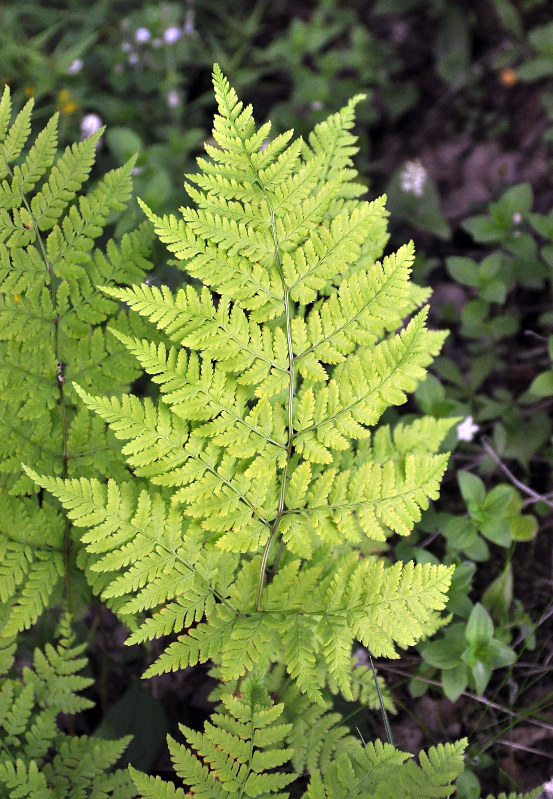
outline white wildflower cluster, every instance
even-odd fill
[[[138,66],[140,63],[139,49],[147,45],[157,50],[164,45],[170,46],[176,43],[187,31],[186,23],[183,29],[173,25],[166,28],[163,32],[162,37],[158,37],[152,38],[152,34],[149,28],[145,26],[138,27],[134,33],[134,42],[127,39],[121,43],[121,50],[128,55],[127,61],[130,66]],[[126,24],[121,26],[123,30],[128,31],[128,20]]]
[[[67,69],[67,73],[70,75],[74,75],[80,72],[83,66],[83,61],[79,58],[75,58],[71,63]]]
[[[516,228],[513,232],[513,237],[518,237],[522,234],[518,228],[522,221],[522,214],[519,212],[515,212],[512,216],[512,225]]]
[[[178,27],[173,26],[166,29],[163,34],[163,40],[166,44],[170,45],[176,42],[181,38],[182,32]]]
[[[427,178],[427,170],[419,159],[406,161],[400,175],[400,185],[403,192],[412,194],[417,197],[422,197]]]
[[[170,108],[174,108],[179,106],[180,102],[180,96],[178,90],[172,87],[167,94],[167,104]]]
[[[95,113],[89,113],[82,118],[80,125],[81,138],[85,139],[88,138],[98,131],[103,126],[103,122],[100,116]]]
[[[473,440],[474,436],[480,429],[478,425],[473,422],[473,418],[470,414],[463,422],[457,426],[457,437],[459,441],[467,441],[469,442]]]
[[[147,27],[141,27],[136,30],[135,35],[135,41],[139,44],[144,44],[148,42],[151,37],[151,33]]]

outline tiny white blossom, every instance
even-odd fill
[[[158,49],[162,46],[163,42],[161,38],[156,38],[152,39],[151,44],[154,49]]]
[[[414,196],[421,197],[423,193],[425,184],[427,179],[427,170],[419,159],[406,161],[400,176],[400,184],[402,191],[413,194]]]
[[[519,212],[515,212],[512,217],[512,224],[514,225],[518,225],[520,224],[522,220],[522,216]]]
[[[85,139],[88,138],[98,131],[103,126],[103,122],[100,116],[95,113],[89,113],[82,118],[80,125],[81,138]]]
[[[553,776],[548,782],[544,784],[543,788],[544,794],[545,799],[553,799]]]
[[[472,441],[475,435],[480,429],[478,425],[474,424],[472,415],[469,415],[463,422],[457,426],[457,437],[459,441]]]
[[[151,37],[151,34],[148,28],[145,27],[141,27],[136,30],[135,35],[135,39],[139,44],[143,44],[149,41]]]
[[[180,103],[180,96],[178,90],[174,89],[170,89],[167,95],[167,103],[170,108],[176,108]]]
[[[121,44],[121,49],[124,53],[128,53],[133,51],[133,45],[128,41],[123,41]]]
[[[137,53],[131,53],[128,58],[128,61],[129,65],[134,66],[138,65],[139,61],[140,61],[139,57]]]
[[[177,27],[173,26],[166,29],[163,34],[163,39],[166,44],[173,44],[181,38],[181,30]]]
[[[144,167],[133,167],[131,170],[131,175],[136,176],[141,175],[144,171]]]
[[[323,102],[319,100],[316,100],[311,103],[311,107],[313,111],[318,111],[323,110],[324,106]]]
[[[83,66],[83,61],[79,58],[75,58],[71,63],[67,69],[67,73],[71,75],[77,74],[81,70]]]

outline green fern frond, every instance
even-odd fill
[[[387,744],[368,744],[352,757],[343,752],[322,776],[315,772],[304,799],[364,799],[369,796],[373,799],[385,799],[390,796],[391,785],[396,793],[409,799],[437,799],[451,795],[454,790],[453,782],[463,770],[463,752],[466,746],[466,741],[435,747],[420,755],[420,766],[408,759],[410,755],[399,751]]]
[[[79,694],[94,681],[79,674],[88,661],[82,655],[87,645],[76,644],[71,630],[69,618],[64,616],[59,625],[59,640],[56,646],[47,644],[44,650],[35,649],[32,668],[25,667],[20,677],[0,676],[0,731],[3,745],[0,751],[0,792],[10,799],[25,797],[32,799],[79,799],[84,796],[109,796],[113,790],[123,799],[132,799],[135,795],[129,775],[123,770],[111,770],[130,741],[129,737],[114,741],[104,741],[97,738],[73,737],[59,732],[56,722],[59,712],[73,714],[93,706],[89,700]],[[54,746],[57,754],[51,756]]]
[[[0,340],[2,351],[0,362],[0,539],[2,586],[0,590],[5,637],[29,628],[46,609],[60,601],[65,591],[71,604],[78,546],[57,502],[38,497],[36,486],[21,469],[22,460],[31,464],[38,473],[61,478],[83,476],[103,479],[108,474],[120,479],[126,472],[116,441],[99,419],[92,419],[72,388],[75,379],[86,389],[123,393],[140,373],[135,361],[104,326],[107,321],[128,334],[145,334],[141,320],[130,322],[114,300],[99,292],[97,285],[140,281],[150,266],[146,258],[152,239],[148,224],[124,236],[118,244],[108,238],[102,251],[94,246],[114,213],[122,210],[130,199],[133,160],[104,176],[88,194],[82,189],[95,159],[96,136],[67,148],[56,159],[58,118],[54,116],[24,152],[30,133],[31,101],[12,124],[9,91],[5,90],[0,107]]]
[[[250,107],[244,107],[218,67],[213,68],[218,110],[211,144],[186,184],[195,207],[181,207],[179,216],[158,216],[142,205],[157,234],[190,277],[203,282],[173,294],[167,287],[116,287],[119,272],[106,265],[118,256],[89,255],[96,284],[109,283],[100,294],[82,275],[76,282],[83,297],[95,290],[93,308],[78,315],[76,290],[66,278],[55,298],[43,292],[33,310],[46,328],[53,309],[75,321],[75,350],[90,362],[92,351],[107,372],[120,351],[137,359],[161,390],[158,403],[123,396],[127,373],[112,392],[101,375],[68,371],[76,395],[109,426],[94,431],[94,445],[119,439],[134,478],[113,458],[113,473],[61,473],[45,458],[25,474],[60,501],[74,529],[80,563],[93,586],[133,626],[129,644],[169,635],[167,647],[146,672],[146,677],[212,660],[221,679],[233,683],[235,694],[222,693],[226,712],[216,715],[203,734],[182,729],[203,762],[177,743],[170,743],[176,768],[186,787],[204,798],[279,795],[293,777],[278,771],[291,757],[285,749],[271,747],[293,732],[268,732],[259,720],[276,712],[252,676],[276,665],[290,676],[290,690],[299,692],[320,735],[328,739],[309,762],[314,771],[307,797],[374,796],[389,779],[401,781],[406,796],[419,796],[423,779],[430,781],[435,796],[448,796],[450,776],[459,768],[460,748],[434,750],[416,766],[402,766],[408,756],[380,743],[363,748],[335,722],[328,703],[332,694],[376,704],[375,693],[351,657],[356,641],[376,656],[397,658],[397,649],[420,641],[441,622],[453,568],[390,562],[366,555],[366,541],[408,534],[437,493],[448,457],[438,452],[453,420],[420,419],[377,428],[383,412],[406,401],[439,351],[445,334],[427,330],[427,307],[403,322],[426,301],[428,292],[411,284],[412,246],[381,259],[387,237],[384,198],[361,202],[352,162],[356,142],[351,131],[357,98],[317,128],[307,144],[285,132],[264,146],[270,126],[256,127]],[[110,336],[86,339],[78,327],[112,315],[121,300],[147,322],[120,317]],[[151,798],[180,796],[171,786],[135,773],[137,788]],[[71,246],[89,234],[80,224],[84,205],[60,229]],[[12,215],[9,236],[26,236],[25,216]],[[70,432],[81,442],[87,427],[77,414]],[[24,273],[32,286],[36,258]],[[295,760],[303,769],[308,759],[303,749]],[[62,233],[51,241],[62,252]],[[46,447],[47,428],[38,442]]]
[[[169,746],[176,773],[197,799],[234,799],[250,797],[271,797],[286,799],[290,794],[281,792],[295,777],[294,773],[278,771],[289,762],[291,752],[283,743],[291,725],[281,723],[282,704],[273,704],[259,679],[251,675],[242,684],[239,694],[223,693],[221,712],[213,713],[202,734],[180,724],[180,728],[190,748],[178,743],[169,737]],[[142,796],[157,799],[185,796],[170,788],[167,792],[166,783],[151,778],[147,780],[132,768],[131,773]]]

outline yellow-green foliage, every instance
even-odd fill
[[[122,210],[130,197],[132,161],[106,174],[88,193],[81,191],[93,166],[99,133],[66,149],[56,158],[58,117],[54,116],[25,152],[30,136],[32,100],[28,102],[11,125],[10,90],[5,89],[0,105],[0,603],[0,628],[6,637],[32,626],[44,609],[57,603],[65,587],[70,604],[83,589],[75,573],[76,540],[56,501],[38,494],[37,486],[22,472],[21,462],[29,463],[43,475],[66,477],[124,475],[124,466],[112,434],[81,405],[72,381],[96,391],[122,393],[141,371],[105,325],[116,323],[121,329],[130,331],[127,315],[119,310],[117,303],[98,292],[98,284],[124,284],[141,280],[150,265],[145,257],[152,237],[148,224],[124,236],[118,244],[109,239],[101,249],[94,246],[114,213]]]
[[[0,669],[0,796],[12,799],[81,799],[85,797],[131,799],[136,793],[127,771],[111,769],[129,742],[130,738],[111,741],[85,736],[72,736],[59,731],[56,721],[59,713],[73,714],[90,707],[93,703],[78,694],[94,681],[79,674],[88,661],[82,655],[87,645],[76,645],[70,627],[70,619],[66,617],[61,620],[58,640],[55,646],[47,644],[44,650],[35,649],[32,668],[25,667],[21,675],[17,677],[10,658],[3,658]]]
[[[292,131],[270,139],[270,125],[258,127],[216,66],[213,81],[219,109],[207,155],[185,185],[196,207],[182,207],[179,217],[160,217],[143,206],[158,235],[192,281],[176,293],[152,286],[104,287],[102,302],[121,301],[160,329],[153,337],[114,328],[115,337],[161,388],[159,402],[103,391],[83,379],[74,387],[83,402],[123,445],[123,453],[134,475],[116,470],[95,475],[61,473],[28,456],[27,475],[61,502],[74,529],[80,528],[81,558],[96,590],[131,623],[130,644],[169,635],[173,638],[145,673],[150,676],[211,660],[226,687],[219,693],[223,705],[202,734],[181,728],[192,750],[171,740],[171,755],[185,789],[133,771],[137,790],[150,799],[182,798],[191,791],[199,799],[288,796],[286,787],[306,766],[311,772],[305,799],[390,796],[390,785],[404,797],[448,797],[462,768],[463,742],[433,749],[416,764],[388,744],[360,745],[330,710],[332,694],[377,701],[352,661],[352,644],[359,641],[375,656],[393,658],[441,626],[452,568],[434,564],[397,563],[369,554],[391,534],[408,535],[431,498],[436,498],[448,457],[438,451],[452,423],[425,418],[377,426],[384,412],[405,402],[440,349],[445,334],[427,329],[426,291],[411,283],[412,245],[380,260],[387,238],[384,199],[366,203],[351,160],[356,150],[352,129],[357,98],[317,127],[307,142],[292,139]],[[297,742],[302,738],[300,712],[310,719],[327,745],[312,740],[313,753]]]
[[[385,409],[404,402],[441,346],[445,334],[427,330],[425,308],[401,329],[402,320],[426,295],[409,280],[413,253],[410,245],[380,262],[374,260],[386,242],[384,201],[362,202],[350,156],[356,151],[350,130],[357,98],[316,130],[308,144],[284,134],[263,146],[270,128],[256,128],[249,108],[244,109],[217,67],[214,80],[219,109],[208,159],[199,159],[200,173],[188,177],[187,187],[198,208],[182,208],[180,217],[158,217],[146,209],[158,235],[178,257],[188,274],[204,281],[204,289],[189,286],[173,296],[168,289],[145,286],[104,290],[152,321],[174,341],[172,345],[115,333],[161,388],[161,403],[96,395],[77,388],[85,404],[107,421],[138,476],[148,478],[152,488],[135,487],[134,480],[61,479],[29,472],[38,483],[60,499],[74,525],[89,528],[80,539],[94,559],[90,570],[116,574],[103,596],[118,599],[124,615],[155,611],[140,622],[129,643],[186,630],[147,671],[148,676],[214,659],[226,681],[244,676],[254,667],[282,661],[303,692],[321,703],[326,682],[316,670],[321,662],[346,698],[352,698],[351,646],[356,639],[378,656],[396,657],[397,647],[411,646],[436,626],[436,615],[444,606],[452,569],[436,565],[390,564],[386,559],[360,558],[366,539],[383,540],[392,532],[407,535],[431,496],[436,497],[448,456],[436,453],[449,426],[429,419],[375,434],[373,429]],[[360,440],[366,443],[352,464],[351,455]]]

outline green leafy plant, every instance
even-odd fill
[[[361,96],[316,127],[306,143],[287,132],[271,140],[269,124],[258,129],[217,66],[213,82],[220,111],[198,173],[187,177],[187,191],[197,207],[181,209],[181,217],[160,216],[143,206],[158,235],[187,273],[189,282],[176,293],[145,283],[147,228],[95,250],[93,244],[128,195],[131,162],[74,202],[94,158],[95,137],[67,150],[55,161],[55,119],[25,157],[19,157],[28,135],[28,106],[11,127],[8,92],[0,109],[3,127],[2,289],[7,351],[19,367],[40,352],[45,373],[30,372],[28,384],[2,371],[6,464],[3,491],[15,519],[30,519],[2,536],[10,558],[3,584],[2,633],[9,657],[15,635],[32,626],[42,611],[63,601],[75,616],[94,593],[100,596],[130,628],[129,644],[161,640],[145,674],[149,677],[211,660],[221,704],[202,734],[181,726],[188,748],[169,739],[173,762],[184,789],[132,769],[133,787],[122,772],[107,775],[127,742],[96,742],[57,733],[44,690],[47,658],[53,696],[66,684],[72,695],[87,684],[76,679],[78,655],[66,623],[60,647],[35,656],[36,679],[26,672],[6,683],[6,717],[15,752],[6,762],[6,785],[12,799],[80,791],[81,796],[185,797],[185,790],[206,798],[303,795],[308,799],[388,795],[392,783],[408,797],[450,796],[463,766],[464,741],[433,748],[416,763],[390,743],[361,744],[333,708],[333,697],[392,708],[385,686],[351,656],[356,641],[375,657],[392,658],[441,629],[453,567],[433,562],[394,562],[376,553],[393,533],[407,537],[437,492],[449,455],[439,450],[456,420],[424,416],[400,420],[393,411],[422,380],[445,335],[426,328],[428,292],[411,282],[412,245],[381,259],[387,239],[384,200],[365,202],[352,165],[354,110]],[[465,660],[471,669],[488,664],[493,641],[481,609],[469,618]],[[126,391],[140,371],[131,356],[149,373],[161,396],[137,398]],[[48,713],[48,746],[37,747],[35,730],[19,723],[14,707],[28,720]],[[66,702],[68,712],[84,708],[82,701]],[[38,317],[37,332],[21,321]],[[127,317],[118,301],[139,313]],[[116,371],[104,367],[113,354]]]
[[[82,656],[87,644],[76,645],[69,617],[63,617],[59,625],[58,641],[34,652],[32,669],[25,666],[20,676],[11,673],[14,646],[3,647],[0,674],[0,732],[2,744],[0,751],[0,786],[3,795],[12,799],[23,796],[32,799],[80,799],[84,797],[117,797],[131,799],[137,794],[127,769],[110,771],[129,742],[129,738],[111,741],[87,736],[75,736],[59,730],[56,721],[60,713],[72,715],[90,707],[93,703],[79,694],[94,681],[79,674],[87,664],[87,658]]]
[[[62,597],[75,612],[91,597],[81,574],[88,569],[69,521],[50,498],[43,495],[21,470],[22,460],[31,463],[44,474],[66,477],[124,475],[125,468],[116,440],[79,404],[72,380],[84,387],[123,393],[141,371],[106,327],[107,322],[129,332],[134,328],[116,303],[99,292],[96,285],[141,281],[150,267],[146,257],[152,237],[147,223],[118,242],[106,239],[102,248],[96,246],[113,214],[121,211],[130,197],[133,158],[123,167],[106,174],[88,193],[80,192],[94,162],[98,134],[67,148],[56,158],[58,117],[54,116],[24,154],[29,136],[32,101],[28,102],[10,126],[11,95],[6,88],[0,106],[0,338],[2,345],[0,378],[0,598],[6,610],[2,617],[2,635],[10,636],[29,628],[46,608],[56,606]]]
[[[395,656],[397,643],[406,647],[438,625],[452,569],[440,566],[389,565],[383,560],[359,557],[366,538],[383,541],[392,531],[405,535],[437,489],[448,456],[435,454],[451,423],[422,419],[392,431],[386,426],[371,438],[370,430],[389,405],[403,402],[440,346],[444,334],[426,330],[424,309],[400,333],[392,333],[427,294],[409,282],[411,248],[374,263],[386,237],[382,202],[362,203],[351,166],[353,109],[359,98],[314,131],[308,147],[300,139],[285,149],[290,132],[262,147],[269,126],[256,130],[251,116],[216,68],[215,87],[220,112],[213,131],[218,147],[206,147],[212,161],[200,160],[202,172],[189,178],[188,190],[199,210],[182,209],[183,220],[148,214],[161,238],[185,265],[189,274],[207,284],[200,292],[191,286],[176,295],[150,286],[108,291],[155,322],[179,344],[171,347],[117,334],[162,388],[161,405],[91,396],[81,390],[83,400],[109,422],[115,435],[130,441],[126,450],[135,472],[163,489],[137,491],[134,481],[61,480],[33,473],[34,479],[60,499],[75,524],[92,528],[82,537],[100,572],[122,570],[104,594],[127,598],[124,610],[135,613],[154,607],[161,611],[143,621],[130,640],[136,642],[190,627],[188,634],[173,642],[146,673],[150,675],[215,658],[224,679],[236,679],[258,665],[281,660],[302,691],[316,700],[322,697],[317,667],[324,664],[346,697],[351,696],[350,649],[356,637],[378,655]],[[217,305],[207,287],[222,295]],[[355,453],[350,441],[363,439]],[[146,416],[149,440],[144,439]]]

